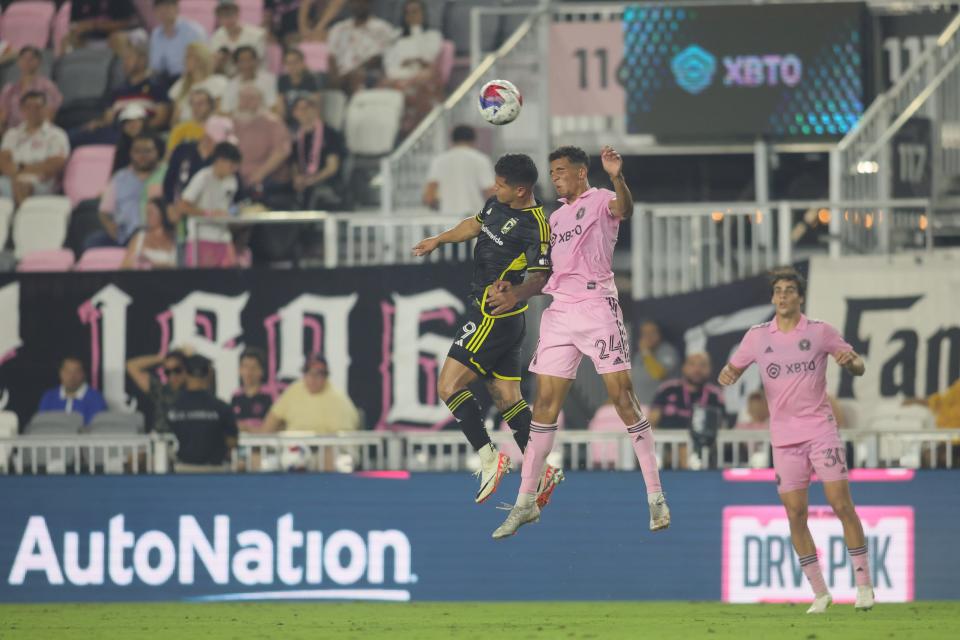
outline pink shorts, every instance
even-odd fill
[[[832,433],[822,435],[812,440],[793,445],[773,447],[773,463],[776,474],[778,493],[806,489],[809,485],[812,473],[815,472],[821,482],[830,482],[848,479],[848,469],[846,461],[846,447],[834,428]]]
[[[216,242],[199,240],[197,250],[198,260],[194,262],[192,241],[187,243],[186,252],[186,266],[190,267],[211,268],[229,268],[237,265],[237,261],[234,244],[225,242]]]
[[[592,360],[599,375],[631,369],[629,344],[619,304],[615,298],[598,298],[577,303],[561,303],[554,301],[544,312],[541,319],[539,343],[529,368],[533,373],[569,379],[575,379],[578,366],[584,354]]]

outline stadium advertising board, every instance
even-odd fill
[[[649,533],[640,473],[571,472],[538,523],[504,542],[489,537],[504,516],[496,508],[472,504],[474,485],[471,474],[392,474],[387,478],[340,474],[290,474],[93,477],[0,476],[0,601],[305,600],[584,600],[683,599],[720,601],[809,600],[811,595],[802,583],[773,482],[732,482],[719,472],[663,472],[664,486],[670,493],[675,522],[665,533]],[[960,505],[941,499],[955,488],[955,472],[920,472],[899,481],[853,482],[853,492],[866,528],[879,602],[960,598],[960,557],[953,550],[960,525]],[[815,508],[810,519],[827,579],[837,600],[849,598],[850,570],[838,523]],[[519,478],[511,474],[499,491],[506,497],[516,491]],[[826,504],[819,484],[812,486],[811,503]]]
[[[654,135],[661,139],[748,138],[764,135],[779,138],[805,139],[843,136],[855,125],[864,108],[863,72],[864,6],[860,3],[824,3],[812,10],[809,5],[674,6],[656,3],[630,6],[623,12],[624,54],[619,76],[627,94],[627,126],[630,133]]]
[[[723,509],[723,534],[722,599],[726,602],[761,602],[804,601],[809,599],[809,588],[792,547],[788,520],[782,506],[728,506]],[[870,564],[877,600],[881,602],[901,602],[914,600],[914,515],[912,506],[886,507],[857,507],[867,540]],[[817,548],[824,577],[836,603],[854,602],[856,591],[853,570],[844,540],[842,526],[829,507],[811,505],[808,523]]]
[[[347,392],[366,415],[368,424],[383,428],[407,425],[438,428],[450,420],[449,411],[435,396],[436,376],[457,327],[458,314],[462,311],[471,267],[465,263],[376,269],[204,271],[0,275],[0,407],[16,411],[23,422],[35,411],[43,390],[57,385],[58,359],[68,354],[79,355],[87,366],[90,384],[103,392],[110,407],[120,410],[144,406],[126,377],[125,362],[130,357],[164,352],[187,343],[213,361],[217,374],[217,395],[228,401],[238,386],[238,357],[247,345],[258,346],[268,352],[267,391],[276,393],[300,377],[305,353],[322,352],[329,361],[332,382]]]

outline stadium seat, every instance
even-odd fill
[[[61,127],[68,128],[82,124],[92,118],[102,114],[104,98],[109,85],[113,54],[109,49],[98,49],[86,48],[67,53],[54,64],[53,79],[63,95],[63,103],[57,115],[56,121]]]
[[[327,73],[329,66],[329,58],[327,46],[324,42],[303,42],[298,45],[304,56],[306,67],[311,71],[315,73]]]
[[[443,87],[446,86],[450,78],[454,64],[455,52],[455,43],[449,40],[444,40],[437,60],[437,65]]]
[[[72,151],[65,168],[63,182],[63,189],[72,206],[76,207],[81,201],[99,197],[109,181],[116,147],[108,145],[90,145],[80,147]]]
[[[322,117],[326,124],[339,131],[343,131],[344,122],[348,99],[345,93],[339,90],[332,89],[321,91],[321,105]]]
[[[119,247],[103,247],[85,250],[74,267],[74,271],[116,271],[121,269],[121,266],[126,253],[126,249]]]
[[[83,416],[78,413],[70,413],[59,411],[37,412],[30,420],[24,430],[24,434],[36,436],[75,435],[79,433],[83,426]]]
[[[267,70],[276,75],[282,74],[283,54],[283,49],[279,44],[272,42],[267,45],[266,52],[266,64]]]
[[[17,266],[18,272],[57,272],[70,271],[74,264],[74,253],[68,249],[49,249],[45,250],[30,251],[23,256]]]
[[[927,407],[919,406],[900,406],[899,402],[881,402],[873,407],[873,413],[866,422],[868,429],[882,431],[917,431],[935,428],[934,417]],[[883,464],[916,468],[920,466],[921,459],[921,445],[919,441],[903,441],[902,437],[891,435],[881,437],[879,441],[879,462]]]
[[[216,20],[215,11],[218,0],[180,0],[179,5],[179,16],[195,21],[203,27],[208,36],[212,34],[216,27]]]
[[[619,441],[610,441],[608,442],[595,442],[589,445],[589,464],[591,469],[614,469],[618,468],[619,450]],[[588,431],[607,433],[619,433],[626,437],[624,424],[616,412],[616,407],[611,404],[605,404],[598,408],[588,426]]]
[[[92,435],[130,435],[143,434],[145,430],[145,421],[144,416],[141,412],[129,413],[114,411],[105,411],[95,415],[85,430]]]
[[[264,0],[237,0],[237,4],[239,9],[239,19],[242,24],[247,24],[261,26],[263,19]]]
[[[14,204],[10,198],[0,198],[0,251],[5,247],[9,236],[11,220],[13,216]]]
[[[62,196],[32,196],[24,201],[17,212],[13,226],[13,236],[16,255],[19,259],[30,252],[51,249],[59,249],[64,243],[71,210],[69,198]]]
[[[24,46],[31,45],[45,50],[50,37],[50,26],[54,18],[55,6],[53,2],[43,1],[21,1],[10,5],[3,14],[0,24],[0,35],[14,50],[18,50]]]
[[[476,7],[489,7],[497,5],[495,0],[459,0],[448,5],[444,15],[443,27],[442,31],[445,37],[456,44],[458,55],[470,55],[470,32],[471,10]],[[495,50],[500,39],[501,21],[500,16],[485,16],[481,21],[480,45],[483,53]]]
[[[366,156],[382,156],[392,151],[399,128],[404,101],[402,92],[390,89],[372,89],[357,92],[350,101],[347,108],[345,132],[347,148],[351,153]]]
[[[57,58],[64,53],[64,41],[69,32],[70,24],[71,2],[69,1],[63,3],[57,12],[52,25],[51,30],[52,47]]]

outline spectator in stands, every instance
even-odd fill
[[[235,131],[242,157],[240,173],[244,185],[255,199],[268,199],[275,195],[283,195],[290,191],[290,173],[288,163],[292,146],[289,130],[278,117],[264,108],[261,92],[257,85],[246,84],[239,90],[238,107],[234,115]]]
[[[298,16],[301,0],[264,0],[264,25],[272,39],[284,45],[292,44],[299,38],[298,27]]]
[[[168,169],[164,178],[163,191],[164,199],[169,203],[178,204],[182,193],[194,175],[203,168],[211,164],[213,152],[217,144],[226,141],[236,142],[233,120],[223,116],[214,115],[208,118],[204,126],[204,133],[198,142],[183,142],[175,148],[171,154]]]
[[[147,112],[141,104],[133,103],[123,107],[118,117],[120,129],[120,137],[115,146],[114,160],[111,171],[111,175],[117,171],[129,165],[131,160],[131,148],[134,139],[143,133],[149,133],[147,126]]]
[[[437,63],[443,40],[439,31],[430,29],[426,21],[426,10],[423,0],[407,0],[404,5],[403,21],[401,35],[384,53],[383,60],[385,75],[384,86],[404,92],[405,106],[400,129],[402,133],[409,133],[443,96],[440,71]]]
[[[263,387],[267,365],[266,355],[263,350],[256,347],[248,347],[241,354],[239,364],[239,373],[241,385],[230,403],[241,432],[262,433],[262,425],[273,402],[272,396],[264,391]]]
[[[632,365],[631,375],[636,393],[641,404],[647,405],[651,403],[660,384],[666,379],[676,376],[678,372],[679,354],[674,346],[662,340],[662,335],[659,325],[651,320],[645,320],[640,323]]]
[[[201,169],[195,174],[183,192],[178,208],[178,215],[221,218],[237,216],[236,202],[239,192],[239,184],[237,176],[241,161],[241,155],[237,146],[229,142],[221,142],[214,148],[211,165]],[[198,230],[198,257],[195,265],[192,253],[188,252],[187,265],[202,267],[231,267],[236,265],[236,254],[229,229],[221,226],[201,225]]]
[[[88,144],[116,144],[120,136],[119,128],[115,123],[116,118],[126,105],[137,102],[147,110],[149,129],[160,131],[165,129],[170,115],[170,106],[166,99],[165,88],[162,82],[151,76],[148,64],[148,52],[145,46],[131,44],[125,48],[121,57],[125,76],[124,82],[112,92],[111,103],[102,116],[79,128],[68,131],[72,148]]]
[[[187,375],[185,387],[178,395],[168,413],[169,426],[177,439],[178,445],[175,469],[176,473],[206,473],[227,471],[225,464],[229,459],[230,452],[237,447],[238,429],[232,411],[228,405],[214,396],[210,390],[211,368],[209,360],[195,354],[186,360]]]
[[[295,102],[293,114],[299,124],[294,147],[294,171],[293,184],[300,207],[309,210],[337,207],[341,200],[336,191],[336,182],[346,150],[341,134],[323,122],[319,105],[314,98],[302,97]]]
[[[0,37],[0,67],[18,58],[18,51],[11,46],[10,42]]]
[[[152,420],[149,424],[152,431],[160,433],[169,433],[168,412],[186,380],[186,360],[192,349],[186,347],[179,350],[174,350],[164,354],[138,356],[127,361],[126,366],[127,374],[141,392],[147,396],[152,413]],[[163,379],[155,372],[162,364]]]
[[[239,6],[232,0],[221,0],[216,8],[216,17],[220,27],[213,33],[210,43],[210,47],[215,53],[216,58],[215,67],[228,76],[233,75],[235,71],[232,58],[236,49],[242,46],[248,46],[254,49],[261,63],[266,59],[266,31],[260,26],[240,23]]]
[[[149,55],[149,66],[154,73],[167,78],[170,83],[184,73],[185,51],[190,44],[207,40],[207,35],[202,26],[191,20],[179,16],[178,0],[154,0],[154,13],[160,24],[154,28],[150,38]]]
[[[174,225],[167,215],[167,206],[162,198],[153,198],[148,201],[145,214],[146,224],[144,229],[138,230],[127,245],[127,251],[122,264],[122,269],[147,269],[172,268],[177,266],[177,249],[174,232]]]
[[[452,131],[452,147],[433,158],[429,168],[423,195],[424,204],[447,215],[462,217],[468,215],[475,215],[482,207],[487,198],[493,195],[495,178],[493,164],[488,156],[475,148],[476,133],[472,127],[465,125],[458,125]]]
[[[702,411],[710,416],[707,422],[711,422],[715,430],[721,426],[724,410],[723,392],[719,387],[709,382],[711,378],[711,361],[708,354],[702,352],[688,354],[681,369],[681,378],[664,381],[658,389],[652,402],[649,418],[654,427],[669,429],[689,429],[694,427],[694,414]]]
[[[70,151],[67,136],[64,131],[47,120],[46,95],[40,92],[28,92],[21,97],[19,105],[25,121],[4,133],[0,147],[0,196],[13,199],[17,207],[24,200],[32,195],[51,194],[58,188],[58,181]]]
[[[17,126],[24,120],[20,110],[20,99],[29,92],[39,92],[45,95],[46,101],[46,108],[45,119],[52,121],[63,100],[61,92],[51,80],[40,73],[42,58],[42,52],[36,47],[28,45],[22,48],[17,58],[17,66],[20,72],[20,76],[18,80],[6,84],[0,92],[0,130]]]
[[[359,429],[359,418],[357,409],[348,397],[329,382],[329,370],[326,359],[316,354],[307,358],[303,371],[303,378],[289,386],[271,408],[264,423],[264,432],[274,432],[284,429],[291,431],[307,431],[319,434],[328,434]]]
[[[320,84],[314,74],[307,69],[302,51],[292,46],[285,53],[283,59],[284,73],[278,78],[278,85],[280,114],[292,130],[296,130],[297,122],[292,113],[294,104],[297,99],[304,97],[319,99]]]
[[[747,397],[747,409],[748,421],[739,421],[735,426],[736,429],[754,430],[763,430],[769,428],[769,410],[766,399],[762,390],[755,390]]]
[[[216,101],[205,88],[197,88],[191,92],[188,103],[191,119],[181,122],[174,127],[168,138],[168,154],[172,154],[175,148],[185,142],[195,142],[203,138],[205,124],[215,111]]]
[[[350,0],[351,17],[336,23],[330,29],[327,41],[330,54],[330,74],[332,82],[350,94],[360,89],[376,86],[382,78],[382,55],[398,36],[395,26],[371,14],[371,0]]]
[[[277,79],[275,75],[262,68],[255,49],[249,46],[241,46],[234,51],[234,58],[237,68],[237,74],[229,80],[220,105],[220,111],[231,116],[238,109],[240,88],[246,85],[254,85],[260,90],[261,100],[267,109],[278,109]]]
[[[88,386],[85,379],[84,365],[78,357],[68,356],[62,359],[59,370],[60,386],[44,392],[37,411],[44,412],[55,412],[78,413],[82,415],[84,424],[88,424],[96,414],[107,410],[107,406],[103,396],[99,391]]]
[[[300,39],[304,41],[326,42],[330,23],[338,16],[347,0],[303,0],[299,5],[297,21]]]
[[[185,122],[191,121],[194,117],[190,100],[194,91],[198,89],[205,90],[214,101],[214,111],[225,91],[229,80],[224,76],[213,72],[213,58],[208,47],[203,42],[194,42],[187,47],[185,55],[185,72],[170,88],[167,95],[173,105],[173,115],[171,121],[174,125]]]
[[[126,44],[126,32],[134,28],[136,24],[135,8],[131,0],[72,0],[70,14],[70,27],[66,42],[72,48],[79,48],[92,43],[107,41],[115,52],[121,51]]]
[[[960,378],[943,391],[931,395],[926,398],[909,398],[904,401],[904,406],[917,405],[928,407],[934,416],[938,428],[960,428]]]
[[[162,177],[161,153],[159,141],[149,134],[140,134],[133,142],[131,153],[131,165],[114,173],[100,201],[100,218],[103,229],[92,234],[85,240],[85,248],[111,246],[125,246],[134,233],[143,223],[143,206],[145,202],[148,185]]]

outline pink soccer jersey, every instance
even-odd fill
[[[592,299],[618,296],[612,269],[612,258],[618,235],[620,220],[612,215],[609,204],[616,198],[615,192],[605,189],[590,188],[572,203],[560,199],[565,203],[550,216],[552,274],[542,292],[552,295],[559,302],[574,303]]]
[[[753,327],[747,332],[730,361],[737,369],[744,369],[754,362],[759,366],[770,412],[771,443],[776,447],[791,445],[811,440],[836,431],[836,424],[826,392],[826,368],[830,355],[840,351],[853,351],[851,347],[833,326],[821,321],[809,319],[803,314],[794,329],[788,333],[780,332],[775,319]]]

